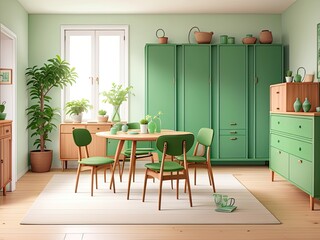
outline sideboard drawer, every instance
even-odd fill
[[[77,128],[86,128],[86,125],[82,124],[62,124],[64,125],[60,125],[60,132],[63,133],[72,133],[73,130]]]
[[[279,174],[286,178],[290,177],[289,176],[289,154],[286,152],[276,148],[272,147],[271,146],[270,155],[270,168],[275,171]]]
[[[289,117],[275,116],[271,116],[271,121],[270,119],[271,126],[271,130],[274,130],[286,132],[290,134],[298,135],[299,136],[309,138],[313,138],[313,120],[310,118],[305,118]]]
[[[309,161],[312,161],[313,157],[312,152],[313,152],[313,148],[311,143],[306,142],[289,138],[285,137],[275,134],[271,134],[271,146],[275,147],[284,151],[289,152],[289,153],[305,159]]]
[[[88,129],[90,133],[94,133],[101,132],[109,131],[110,129],[110,125],[87,125],[87,129]]]
[[[312,169],[312,163],[301,158],[296,157],[292,155],[290,155],[290,175],[289,179],[302,189],[310,194],[311,193],[312,185],[312,178],[313,174]]]

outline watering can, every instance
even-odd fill
[[[5,101],[1,103],[0,106],[0,113],[3,113],[5,109],[5,104],[6,102]]]
[[[306,74],[306,69],[303,67],[299,67],[297,70],[297,72],[295,76],[294,77],[294,82],[302,82]],[[302,69],[304,71],[303,76],[299,74],[299,70]]]

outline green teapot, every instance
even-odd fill
[[[306,69],[303,67],[299,67],[297,70],[297,72],[295,76],[294,77],[294,82],[303,82],[303,80],[306,74]],[[302,69],[304,72],[303,76],[299,74],[299,70]]]
[[[1,105],[0,103],[0,113],[3,113],[5,109],[5,105],[6,103],[4,100],[4,103],[3,101]]]

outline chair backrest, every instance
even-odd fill
[[[128,129],[140,129],[140,123],[136,122],[129,122],[131,123],[127,123]]]
[[[164,144],[166,141],[167,145],[166,155],[178,156],[182,154],[183,154],[183,143],[185,140],[186,144],[186,153],[190,150],[193,145],[194,141],[194,135],[192,134],[184,134],[182,135],[165,135],[161,136],[157,139],[156,144],[157,149],[161,152],[163,152],[164,148]]]
[[[214,130],[209,128],[201,128],[198,133],[197,138],[197,142],[198,142],[202,145],[206,146],[207,147],[211,146],[213,140],[214,134]]]
[[[86,129],[78,128],[80,129],[74,129],[72,133],[73,134],[73,138],[75,143],[78,147],[86,146],[90,144],[92,140],[92,138],[90,132]]]

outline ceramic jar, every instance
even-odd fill
[[[124,132],[127,132],[128,130],[128,125],[127,124],[123,124],[121,129],[123,133]]]
[[[148,132],[152,134],[153,133],[154,133],[156,128],[156,124],[152,121],[151,120],[148,124]]]
[[[311,105],[308,99],[306,97],[305,100],[302,105],[303,111],[305,112],[309,112],[311,108]]]
[[[294,109],[295,112],[299,112],[301,109],[302,105],[299,99],[300,98],[296,98],[296,100],[293,105]]]
[[[259,39],[260,43],[265,44],[270,44],[274,41],[273,40],[272,32],[268,30],[263,30],[260,32],[260,36]]]
[[[220,35],[220,44],[227,44],[228,36],[226,35]]]

